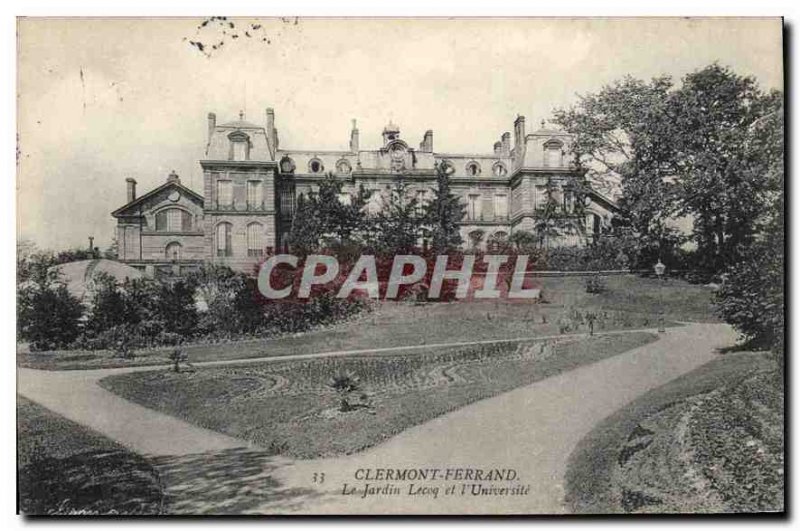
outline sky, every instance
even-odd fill
[[[525,115],[529,132],[556,109],[574,105],[580,97],[626,75],[645,79],[666,74],[678,79],[715,61],[743,75],[754,75],[764,89],[783,88],[781,19],[505,19],[493,18],[471,19],[234,19],[202,25],[202,18],[96,19],[21,19],[18,28],[18,163],[17,184],[18,238],[32,241],[41,248],[58,250],[87,244],[90,234],[102,249],[111,243],[116,222],[109,213],[125,203],[125,178],[136,178],[140,195],[163,182],[173,169],[189,187],[202,192],[201,160],[207,136],[207,113],[215,112],[220,123],[237,119],[241,111],[250,122],[264,123],[266,107],[274,108],[282,149],[347,149],[352,118],[358,120],[362,150],[380,147],[382,126],[392,120],[410,145],[417,145],[426,129],[433,129],[435,152],[488,153],[504,131],[511,131],[517,114]],[[210,46],[224,42],[216,51]]]

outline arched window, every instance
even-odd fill
[[[497,252],[501,250],[507,244],[508,234],[503,231],[499,231],[492,234],[492,235],[487,242],[487,247],[490,252]]]
[[[473,248],[478,248],[483,240],[484,234],[485,234],[483,230],[475,230],[469,233],[469,237],[470,243]]]
[[[468,176],[472,176],[475,177],[479,175],[480,175],[481,171],[480,165],[476,162],[472,162],[468,163],[466,167],[466,172]]]
[[[440,165],[443,172],[447,175],[451,175],[455,172],[455,168],[452,163],[448,160],[443,160]]]
[[[494,175],[500,177],[506,176],[507,174],[507,170],[504,164],[500,162],[496,162],[493,166],[492,170]]]
[[[228,257],[233,255],[232,250],[232,225],[226,221],[218,224],[216,228],[215,240],[216,255],[219,257]]]
[[[281,172],[285,174],[289,174],[294,172],[296,167],[294,162],[289,156],[284,156],[280,162],[280,168]]]
[[[345,175],[350,174],[352,170],[350,163],[346,159],[342,159],[337,162],[336,166],[336,170],[338,174]]]
[[[168,260],[172,260],[174,261],[181,260],[182,246],[179,242],[170,242],[165,248],[165,258]]]
[[[319,159],[315,158],[309,162],[309,169],[310,173],[322,173],[324,170],[324,165]]]
[[[156,231],[163,232],[190,232],[192,229],[192,215],[188,212],[180,208],[168,208],[158,211],[155,216],[156,226]]]
[[[253,222],[247,225],[246,235],[247,239],[247,251],[249,257],[254,257],[263,256],[265,245],[264,231],[262,223]]]

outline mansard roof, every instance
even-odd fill
[[[203,206],[205,198],[196,192],[176,181],[168,181],[160,186],[124,205],[111,213],[114,218],[129,215],[138,215],[138,211],[134,211],[134,208],[151,198],[171,188],[175,189],[197,202],[199,206]]]

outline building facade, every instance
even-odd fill
[[[564,132],[544,127],[527,134],[524,116],[515,119],[513,131],[503,133],[490,152],[472,154],[434,152],[433,130],[427,131],[416,148],[400,137],[400,128],[390,122],[382,131],[382,147],[376,150],[360,150],[358,129],[354,119],[347,150],[333,151],[280,149],[274,111],[267,108],[264,126],[248,122],[241,113],[238,120],[218,125],[215,114],[208,114],[208,133],[204,160],[198,161],[203,169],[204,183],[202,195],[182,185],[178,176],[172,173],[162,185],[140,197],[136,195],[136,180],[127,179],[127,203],[112,213],[117,221],[117,237],[120,260],[154,275],[183,274],[205,262],[229,266],[236,270],[253,271],[268,249],[286,245],[298,196],[313,191],[330,172],[344,183],[344,194],[354,193],[360,185],[373,191],[368,208],[374,212],[381,208],[396,180],[403,179],[409,192],[423,202],[432,196],[436,180],[436,165],[442,164],[450,175],[452,192],[461,197],[467,212],[460,229],[466,246],[484,249],[490,242],[504,240],[516,231],[541,232],[543,213],[557,210],[562,221],[556,234],[548,234],[546,241],[549,246],[583,245],[610,223],[618,209],[612,201],[588,187],[584,171],[577,168],[568,156],[571,138]],[[577,209],[576,197],[583,202]]]

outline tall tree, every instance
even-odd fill
[[[447,165],[440,163],[435,166],[437,180],[433,199],[424,206],[425,213],[424,218],[426,224],[430,231],[433,251],[440,254],[459,248],[464,243],[460,233],[460,224],[466,215],[465,207],[458,197],[451,190],[450,176]]]
[[[697,256],[707,259],[702,265],[710,272],[719,272],[738,258],[737,250],[758,232],[758,220],[766,205],[764,200],[775,192],[774,180],[764,178],[763,173],[767,160],[776,156],[774,142],[760,143],[755,136],[754,124],[781,110],[782,94],[775,92],[764,95],[753,78],[739,76],[727,68],[714,64],[683,77],[681,88],[675,88],[668,77],[655,78],[649,84],[630,77],[604,88],[598,94],[583,96],[576,107],[556,112],[555,121],[575,135],[574,150],[579,163],[589,166],[596,177],[614,176],[621,182],[624,219],[637,231],[644,247],[663,249],[676,245],[682,240],[667,220],[686,215],[695,222],[690,238],[698,248]]]
[[[417,198],[408,194],[407,185],[404,181],[398,180],[392,188],[385,205],[377,214],[375,218],[375,227],[374,246],[380,253],[397,254],[404,254],[410,252],[416,247],[421,236],[424,220],[424,214]]]
[[[758,132],[757,122],[774,113],[781,113],[782,96],[778,93],[763,94],[754,78],[741,76],[716,63],[684,77],[682,87],[671,97],[673,142],[676,151],[675,164],[680,205],[679,213],[690,215],[694,218],[694,238],[710,269],[718,271],[740,258],[738,250],[752,240],[757,230],[757,220],[768,205],[766,201],[774,190],[775,183],[762,175],[779,146],[782,153],[782,132],[771,142],[753,149],[753,138]]]
[[[675,236],[667,221],[677,210],[673,185],[667,177],[674,174],[674,153],[669,125],[669,99],[672,82],[669,77],[657,77],[648,82],[628,77],[602,88],[599,93],[582,96],[578,104],[570,109],[556,111],[554,121],[574,135],[572,150],[578,166],[587,170],[587,177],[602,187],[621,186],[623,222],[633,227],[640,236],[643,247],[658,248]]]

